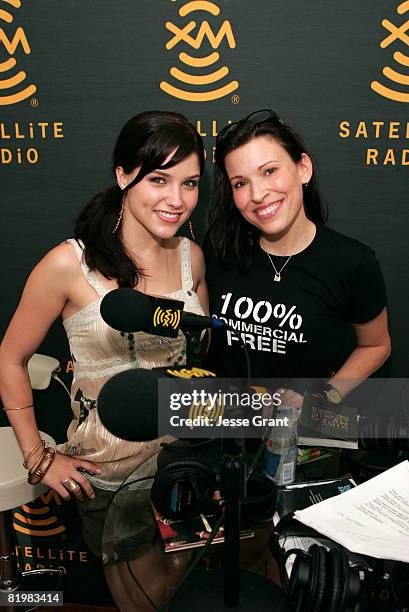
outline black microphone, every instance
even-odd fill
[[[115,375],[106,382],[99,393],[97,407],[99,418],[109,432],[118,437],[128,441],[146,441],[156,439],[158,435],[158,379],[166,376],[165,374],[157,371],[145,369],[130,369]]]
[[[171,337],[177,337],[180,328],[184,330],[200,330],[208,328],[221,328],[225,326],[224,320],[203,316],[188,312],[183,312],[184,306],[183,301],[166,298],[151,296],[129,288],[118,288],[106,294],[102,300],[100,310],[103,320],[112,328],[120,331],[129,332],[143,331],[152,334]]]
[[[158,368],[154,370],[132,368],[116,374],[105,383],[98,396],[97,408],[99,417],[103,425],[114,435],[128,441],[146,441],[156,439],[158,435],[158,380],[164,378],[171,380],[180,379],[213,378],[217,375],[213,372],[197,368],[189,369],[184,366],[172,366],[168,368]]]

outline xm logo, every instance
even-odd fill
[[[50,490],[35,502],[23,505],[13,513],[13,526],[15,530],[26,535],[35,536],[48,537],[62,533],[66,531],[65,525],[62,525],[57,517],[50,508],[49,502],[52,501],[60,506],[62,502],[58,494],[54,491]],[[39,505],[40,499],[42,503]]]
[[[32,84],[27,86],[23,83],[27,77],[25,71],[20,71],[10,76],[6,73],[13,71],[16,66],[17,62],[14,56],[20,47],[27,56],[31,51],[24,29],[21,27],[14,29],[0,27],[0,105],[12,105],[28,98],[36,92],[36,86]],[[21,0],[0,0],[0,25],[4,22],[7,24],[13,24],[14,17],[10,11],[10,7],[17,9],[21,8]],[[6,89],[5,96],[2,92]]]
[[[380,43],[380,47],[384,49],[391,45],[398,46],[408,52],[406,54],[401,50],[396,50],[393,54],[393,59],[401,66],[409,69],[409,57],[408,53],[409,49],[409,21],[408,19],[400,25],[396,25],[387,19],[383,19],[382,24],[388,34],[385,37]],[[383,75],[395,84],[399,86],[399,90],[386,86],[377,81],[372,81],[371,86],[372,90],[384,97],[399,102],[409,102],[409,74],[403,74],[387,66],[383,68]],[[403,15],[409,11],[409,0],[406,0],[398,5],[397,10],[398,15]],[[406,91],[401,91],[401,86],[406,87]]]
[[[230,22],[226,20],[219,26],[216,33],[207,20],[201,21],[199,26],[195,20],[191,19],[182,28],[168,21],[165,28],[173,35],[165,45],[168,52],[182,44],[186,50],[180,52],[178,58],[181,63],[189,67],[189,73],[174,66],[170,70],[170,75],[175,79],[183,84],[183,88],[164,81],[160,82],[160,88],[169,95],[181,99],[194,102],[202,102],[219,99],[235,91],[239,86],[238,81],[232,80],[220,86],[219,81],[226,80],[229,74],[229,68],[225,65],[215,69],[208,69],[220,60],[220,55],[217,50],[225,39],[231,50],[237,46]],[[183,18],[196,12],[207,13],[215,17],[220,16],[220,8],[213,2],[200,0],[185,3],[179,10],[179,16]],[[195,90],[185,89],[186,85],[191,86],[197,86]],[[198,73],[191,74],[191,68],[198,69]],[[211,85],[215,88],[208,90],[207,85]]]

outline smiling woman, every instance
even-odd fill
[[[206,240],[208,263],[207,276],[211,313],[226,320],[232,329],[213,334],[207,364],[221,376],[241,376],[239,339],[248,346],[253,377],[315,378],[324,379],[326,392],[335,389],[330,396],[341,398],[382,365],[390,351],[383,278],[372,250],[364,244],[325,227],[326,212],[318,187],[311,156],[301,137],[272,111],[258,111],[235,123],[226,126],[219,134],[216,142],[214,195],[210,211],[210,225]],[[291,402],[301,405],[301,395],[291,394]],[[299,382],[296,390],[304,391]],[[355,337],[350,343],[350,330]]]
[[[166,171],[158,169],[145,176],[130,189],[128,188],[138,176],[140,168],[136,168],[130,175],[126,174],[122,167],[117,167],[116,171],[118,183],[124,194],[121,218],[123,226],[127,233],[132,233],[135,224],[140,224],[147,231],[164,239],[174,236],[176,223],[176,230],[186,221],[197,204],[200,173],[197,154],[192,152],[190,155]],[[165,167],[171,160],[176,151],[172,151],[164,163]]]
[[[200,248],[188,239],[176,237],[176,232],[189,217],[198,202],[198,186],[204,163],[203,143],[196,130],[185,117],[177,113],[154,111],[140,114],[128,121],[119,135],[113,154],[113,169],[117,183],[93,198],[82,211],[76,223],[75,236],[51,250],[31,273],[19,305],[0,347],[0,384],[2,401],[21,448],[29,473],[40,472],[41,480],[65,499],[76,498],[83,521],[85,539],[93,552],[102,558],[101,544],[106,509],[112,496],[128,473],[140,467],[142,476],[154,474],[161,440],[133,443],[114,437],[100,422],[96,408],[99,391],[110,377],[131,367],[151,368],[185,363],[185,340],[182,334],[175,338],[162,338],[142,332],[124,335],[108,326],[100,316],[101,299],[110,291],[119,287],[135,288],[146,293],[167,296],[184,301],[186,310],[198,314],[208,311],[203,258]],[[43,339],[52,323],[61,314],[74,363],[74,377],[71,391],[73,418],[67,433],[68,440],[47,463],[35,418],[27,363]],[[114,558],[105,558],[106,564],[124,560],[117,553]],[[122,592],[116,581],[118,594]]]

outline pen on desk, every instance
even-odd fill
[[[211,533],[212,529],[209,523],[203,513],[200,513],[200,517],[206,530],[206,532]]]

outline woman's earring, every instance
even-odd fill
[[[112,229],[112,234],[115,234],[117,231],[121,223],[123,217],[124,207],[125,194],[123,194],[120,211],[119,214],[116,224],[113,230]]]
[[[192,239],[192,240],[196,242],[196,238],[193,230],[193,226],[191,220],[189,220],[188,223],[189,229]]]
[[[305,186],[303,187],[307,188],[309,183],[308,181],[302,185]]]

